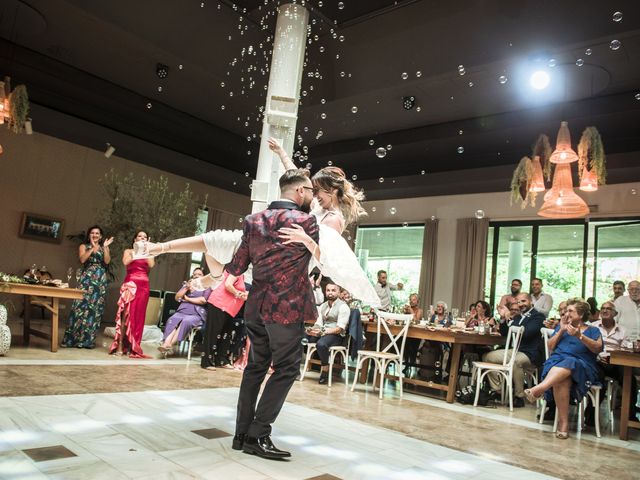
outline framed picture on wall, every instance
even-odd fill
[[[20,237],[28,239],[45,241],[55,243],[61,243],[63,235],[64,220],[43,215],[28,213],[23,213],[19,234]]]

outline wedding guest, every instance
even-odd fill
[[[547,400],[554,399],[557,408],[558,422],[557,438],[562,439],[568,438],[569,417],[568,417],[570,401],[580,402],[585,396],[591,385],[599,384],[597,365],[597,355],[602,351],[603,343],[600,330],[596,327],[587,325],[590,309],[589,304],[580,299],[569,300],[566,315],[562,319],[553,336],[549,339],[548,344],[549,349],[552,353],[544,364],[540,383],[524,392],[528,400],[533,403],[544,395]]]
[[[176,301],[180,302],[176,311],[168,320],[166,325],[162,344],[157,348],[164,356],[173,354],[173,345],[186,339],[193,328],[201,328],[206,319],[206,310],[204,306],[211,292],[211,288],[203,291],[197,291],[193,289],[190,282],[184,282],[182,286],[175,296]],[[196,268],[193,272],[191,279],[201,278],[204,274],[202,268]]]
[[[375,290],[380,300],[380,310],[385,311],[390,311],[391,307],[391,291],[402,290],[403,288],[403,284],[399,282],[396,284],[392,284],[388,283],[387,278],[387,273],[384,269],[377,272],[377,282],[375,285]]]
[[[148,273],[155,264],[154,258],[133,259],[134,250],[132,248],[124,250],[122,261],[126,268],[127,273],[120,291],[120,296],[118,300],[118,309],[116,315],[116,335],[109,352],[118,355],[128,353],[130,358],[151,358],[144,354],[140,345],[144,328],[147,306],[149,298],[149,282]],[[133,238],[133,243],[148,241],[148,235],[140,229]]]
[[[553,300],[552,296],[542,291],[543,285],[543,281],[539,278],[534,278],[531,282],[531,295],[533,303],[534,308],[539,312],[543,314],[546,318],[551,310],[553,305]]]
[[[480,300],[474,304],[475,315],[472,316],[467,320],[466,325],[468,327],[474,327],[478,326],[483,323],[489,326],[496,327],[496,322],[493,317],[491,305],[489,305],[486,301]]]
[[[615,280],[612,285],[613,295],[612,300],[614,301],[619,297],[624,296],[625,290],[625,284],[624,282],[620,280]]]
[[[230,364],[229,352],[231,342],[230,335],[233,325],[233,319],[237,316],[248,297],[245,287],[243,274],[237,277],[225,271],[220,277],[218,285],[214,288],[208,298],[206,307],[207,313],[207,319],[203,335],[204,350],[201,360],[201,368],[214,371],[218,367],[225,367]]]
[[[511,281],[510,289],[511,293],[510,294],[506,294],[502,296],[498,305],[498,308],[506,306],[510,303],[517,303],[517,296],[520,292],[522,287],[522,281],[516,278]]]
[[[449,326],[453,323],[453,319],[451,314],[448,309],[446,302],[442,301],[438,301],[436,304],[434,313],[430,319],[430,323],[434,323],[438,325]]]
[[[107,266],[111,260],[109,247],[113,241],[113,237],[105,239],[103,231],[99,226],[95,225],[88,229],[82,245],[79,246],[78,252],[79,260],[82,265],[82,269],[77,288],[84,291],[83,298],[75,300],[72,304],[67,326],[62,341],[62,347],[95,348],[96,333],[101,321],[104,309],[107,282]]]
[[[476,310],[476,303],[473,303],[469,305],[469,309],[468,311],[469,313],[465,321],[465,326],[468,327],[473,327],[477,326],[477,321],[474,321],[475,318],[477,313]]]

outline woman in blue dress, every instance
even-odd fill
[[[77,288],[84,290],[83,298],[73,301],[68,321],[68,327],[65,332],[62,343],[62,347],[95,348],[96,332],[99,326],[103,315],[107,282],[107,266],[111,260],[109,246],[113,241],[113,237],[104,239],[103,230],[96,224],[88,229],[84,242],[79,248],[79,259],[82,265],[82,271]]]
[[[597,367],[597,355],[604,349],[600,329],[586,325],[590,314],[590,305],[581,299],[574,299],[567,302],[567,310],[560,323],[556,328],[553,336],[549,339],[548,346],[551,354],[544,364],[541,377],[542,381],[536,386],[525,391],[528,400],[534,402],[544,394],[547,400],[554,399],[558,410],[558,428],[556,436],[562,439],[568,438],[568,429],[569,425],[568,412],[570,401],[580,402],[587,393],[591,385],[599,384],[599,377]]]

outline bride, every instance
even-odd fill
[[[282,228],[280,232],[285,244],[294,242],[303,243],[313,254],[315,264],[324,276],[331,277],[334,282],[351,292],[352,296],[366,305],[379,306],[379,298],[353,252],[342,235],[345,228],[360,217],[367,214],[360,204],[365,196],[352,185],[342,170],[336,167],[325,167],[316,173],[312,178],[314,190],[314,199],[311,212],[316,218],[319,225],[320,237],[318,246],[300,227]],[[205,257],[211,274],[198,280],[202,283],[198,287],[213,287],[221,281],[225,264],[229,263],[239,245],[242,234],[242,230],[214,230],[201,235],[156,244],[142,242],[136,245],[136,258],[144,258],[165,253],[178,253],[205,252]],[[286,170],[297,168],[275,139],[271,138],[267,142],[270,149],[279,156]]]

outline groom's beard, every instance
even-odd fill
[[[298,208],[305,213],[309,213],[310,212],[310,208],[311,202],[306,202],[308,203],[304,203]]]

